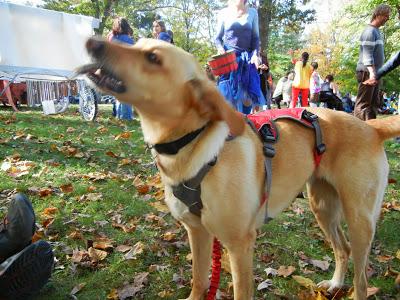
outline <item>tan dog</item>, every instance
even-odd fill
[[[233,278],[235,299],[249,300],[253,295],[253,249],[256,237],[256,229],[262,225],[266,206],[260,206],[260,200],[265,189],[262,145],[258,136],[244,123],[243,118],[230,107],[200,67],[193,56],[178,48],[162,41],[143,39],[131,47],[111,43],[91,38],[87,43],[87,49],[96,62],[91,65],[81,67],[79,73],[85,73],[103,91],[113,94],[120,100],[133,105],[140,116],[141,124],[146,142],[156,144],[173,141],[204,126],[205,130],[175,155],[159,154],[153,148],[153,153],[165,185],[165,198],[173,216],[184,224],[188,232],[193,259],[193,286],[189,299],[203,299],[209,284],[208,278],[213,237],[217,237],[228,250]],[[325,109],[308,109],[319,116],[324,139],[327,149],[318,168],[314,167],[313,150],[315,144],[313,131],[288,120],[278,120],[280,135],[273,161],[272,186],[267,204],[269,216],[273,217],[289,205],[306,183],[311,206],[320,226],[332,244],[336,262],[335,272],[331,280],[323,281],[320,285],[331,290],[342,287],[351,251],[354,262],[355,299],[366,299],[367,280],[365,272],[368,256],[388,177],[388,165],[383,145],[385,139],[400,135],[400,116],[363,122],[350,115]],[[189,212],[187,206],[172,195],[171,187],[191,178],[217,155],[217,163],[207,174],[201,184],[201,198],[204,206],[199,217]],[[341,229],[342,217],[348,223],[350,245]],[[230,141],[225,140],[230,133],[238,137]]]

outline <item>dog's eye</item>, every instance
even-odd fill
[[[153,52],[148,52],[147,54],[146,52],[146,57],[149,62],[153,64],[157,64],[160,65],[161,63],[161,61],[157,55]]]

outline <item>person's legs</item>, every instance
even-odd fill
[[[9,81],[6,80],[2,80],[3,84],[4,85],[0,85],[1,89],[0,88],[0,93],[2,92],[5,87],[8,87],[5,90],[5,94],[7,98],[8,102],[15,112],[17,112],[19,111],[15,105],[11,92],[10,86],[9,85]]]
[[[302,107],[308,107],[308,101],[309,89],[301,89],[301,93],[302,97],[301,101],[302,103]]]
[[[11,201],[6,218],[0,229],[0,263],[9,257],[20,251],[29,244],[34,233],[35,229],[35,215],[31,204],[28,198],[22,194],[17,194]]]
[[[379,88],[376,86],[363,85],[365,84],[361,83],[369,78],[369,72],[365,71],[366,72],[357,72],[357,80],[359,84],[357,96],[354,111],[354,115],[361,120],[365,120],[372,119],[376,118],[376,110],[377,112],[376,104],[373,103],[378,101],[377,95],[378,97]]]
[[[54,262],[53,252],[50,245],[44,241],[39,241],[26,247],[20,255],[11,265],[0,278],[0,298],[13,299],[13,300],[24,299],[29,299],[33,296],[38,293],[41,288],[45,285],[50,278]]]
[[[298,99],[299,93],[300,93],[300,89],[293,87],[292,90],[292,97],[290,105],[290,108],[292,108],[296,107]]]

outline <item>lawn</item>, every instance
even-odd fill
[[[40,110],[23,109],[23,113],[11,114],[10,109],[0,108],[0,177],[0,218],[5,215],[10,197],[18,191],[28,194],[36,211],[38,228],[35,238],[45,239],[52,244],[56,259],[55,269],[51,280],[44,288],[37,299],[124,299],[130,297],[137,299],[177,299],[189,296],[191,273],[191,258],[186,233],[183,227],[172,218],[165,206],[158,176],[149,151],[144,143],[138,121],[120,122],[111,117],[111,106],[100,104],[100,114],[96,122],[84,122],[74,106],[62,115],[44,116]],[[326,299],[322,292],[312,288],[313,284],[331,276],[334,268],[333,253],[308,208],[307,199],[297,199],[283,214],[263,227],[259,234],[254,262],[256,299],[322,299]],[[400,145],[389,140],[385,145],[391,167],[390,180],[370,257],[369,279],[371,299],[400,299],[399,291],[394,283],[400,269]],[[224,257],[222,279],[219,295],[220,299],[232,299],[231,277]],[[334,299],[347,299],[348,291],[337,293]],[[345,283],[351,287],[352,270],[351,265]]]

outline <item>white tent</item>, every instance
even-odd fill
[[[65,77],[69,77],[74,69],[79,66],[88,62],[89,58],[84,47],[86,39],[94,34],[93,29],[99,27],[99,20],[88,16],[76,15],[32,7],[0,2],[0,71],[10,74],[23,73],[29,73],[45,75],[59,75]]]

